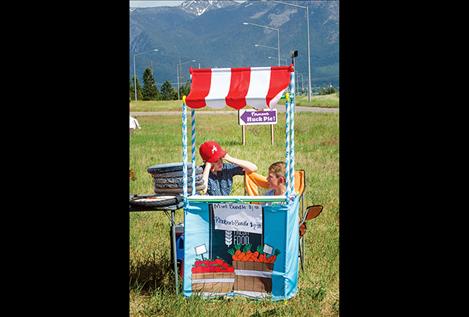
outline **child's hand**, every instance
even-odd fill
[[[205,170],[207,170],[211,171],[213,168],[213,167],[212,163],[208,162],[205,162]]]

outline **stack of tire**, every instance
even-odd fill
[[[157,195],[174,195],[183,194],[183,162],[178,162],[176,163],[172,163],[160,164],[149,167],[147,170],[152,176],[154,181],[154,190]],[[196,166],[195,173],[195,178],[196,192],[201,191],[204,187],[202,178],[203,168]],[[192,195],[192,165],[188,164],[188,176],[187,180],[188,188],[188,195]]]

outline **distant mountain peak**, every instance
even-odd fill
[[[181,4],[181,8],[185,11],[192,14],[199,16],[210,10],[222,8],[230,6],[239,4],[239,2],[232,0],[222,0],[224,1],[218,0],[186,0]]]

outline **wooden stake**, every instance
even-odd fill
[[[271,144],[274,145],[274,125],[271,125]]]
[[[243,125],[242,126],[242,144],[245,145],[245,136],[246,132],[245,127],[247,126]]]

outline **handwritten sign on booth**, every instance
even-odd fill
[[[236,203],[226,204],[221,203],[219,204],[213,204],[214,220],[215,229],[218,230],[238,231],[251,233],[262,234],[262,207],[258,205],[242,204],[234,204]]]

